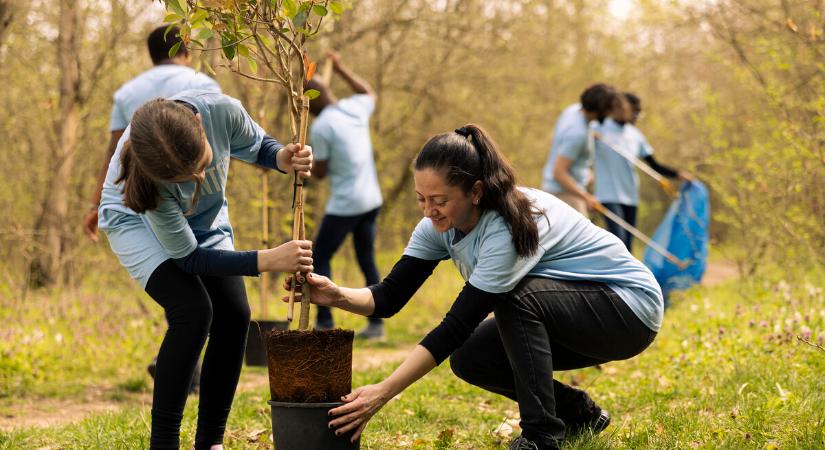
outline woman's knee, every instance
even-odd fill
[[[205,333],[209,331],[213,317],[213,311],[212,304],[208,296],[205,295],[201,296],[193,296],[178,305],[174,308],[167,308],[166,313],[170,327],[185,326],[197,328]]]
[[[453,373],[459,378],[466,381],[467,377],[466,357],[461,353],[460,349],[452,353],[449,359],[450,363],[450,367]]]

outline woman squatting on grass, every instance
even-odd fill
[[[451,369],[462,380],[518,401],[523,434],[511,443],[510,449],[548,449],[560,447],[567,433],[585,429],[598,433],[609,424],[610,418],[586,393],[553,379],[553,371],[576,369],[633,357],[649,346],[661,326],[663,307],[662,293],[651,272],[629,253],[622,242],[552,195],[539,190],[517,187],[512,169],[490,137],[479,126],[469,125],[430,139],[415,159],[415,188],[424,218],[418,223],[400,260],[381,283],[360,289],[340,287],[323,276],[310,276],[312,302],[372,317],[390,317],[400,310],[430,275],[441,260],[452,259],[466,282],[441,324],[431,331],[389,377],[378,384],[359,387],[342,399],[346,404],[331,410],[331,425],[339,434],[354,430],[353,439],[358,437],[372,416],[388,401],[450,356]],[[495,318],[485,319],[493,311]]]
[[[125,131],[110,162],[99,209],[99,227],[106,232],[110,246],[128,272],[164,310],[169,324],[158,355],[152,409],[151,449],[179,448],[180,427],[188,390],[202,348],[209,336],[201,373],[199,410],[194,449],[219,449],[242,366],[250,313],[242,276],[254,276],[262,272],[312,271],[311,241],[290,241],[276,248],[253,251],[235,251],[225,192],[230,157],[287,173],[295,170],[308,177],[312,162],[311,148],[291,144],[284,147],[252,120],[238,101],[223,94],[204,91],[185,91],[168,100],[154,99],[137,110]]]

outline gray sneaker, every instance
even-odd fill
[[[356,336],[357,338],[369,340],[380,340],[384,339],[385,335],[384,330],[383,323],[368,323],[366,327],[359,332]]]

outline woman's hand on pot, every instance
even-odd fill
[[[306,275],[310,289],[310,300],[312,304],[324,306],[336,306],[336,302],[343,297],[339,287],[327,277],[316,274],[310,273]],[[293,276],[285,278],[283,288],[289,292],[292,288]],[[300,292],[296,292],[296,300],[300,300],[301,296]],[[284,302],[288,302],[288,296],[283,297]]]
[[[341,399],[345,404],[329,411],[330,415],[336,417],[329,422],[329,427],[335,430],[335,434],[339,436],[352,431],[351,441],[354,442],[358,439],[371,418],[376,413],[392,398],[388,388],[380,383],[373,385],[369,385],[358,388]]]
[[[291,240],[275,248],[262,250],[258,251],[258,270],[261,272],[284,272],[288,273],[303,272],[310,272],[313,270],[312,249],[312,242],[305,240]]]

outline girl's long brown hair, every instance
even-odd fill
[[[198,120],[191,110],[176,102],[163,99],[156,99],[148,102],[139,108],[133,115],[128,138],[121,151],[121,173],[116,183],[123,182],[124,204],[139,214],[158,207],[159,195],[157,183],[181,179],[191,175],[191,179],[197,182],[197,186],[190,211],[193,209],[198,199],[203,178],[198,172],[198,165],[206,148],[206,137]]]

